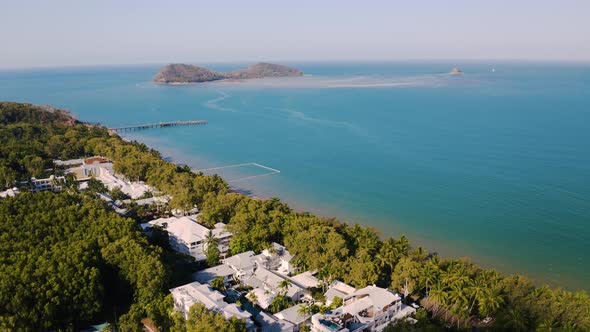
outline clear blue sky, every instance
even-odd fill
[[[381,60],[422,59],[513,59],[590,61],[590,1],[586,0],[488,0],[339,1],[321,0],[314,1],[254,0],[229,1],[73,0],[0,0],[0,68],[104,64],[235,61]]]

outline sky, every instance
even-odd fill
[[[320,1],[254,0],[231,1],[227,0],[196,1],[114,0],[0,0],[0,68],[10,68],[183,62],[196,63],[256,61],[359,61],[477,59],[590,61],[590,1],[586,0],[449,0],[377,1],[324,0]]]

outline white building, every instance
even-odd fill
[[[235,269],[237,273],[236,276],[240,278],[252,275],[257,268],[263,268],[274,272],[284,276],[290,276],[295,270],[291,263],[292,256],[284,246],[276,243],[272,243],[272,247],[268,249],[263,250],[260,254],[256,255],[253,251],[249,251],[232,256],[225,259],[224,263]]]
[[[357,290],[355,288],[340,281],[334,280],[330,285],[328,289],[324,295],[326,299],[326,306],[330,306],[336,296],[343,299],[352,294]]]
[[[248,251],[224,259],[223,262],[230,267],[236,271],[236,275],[239,279],[245,276],[249,276],[253,274],[256,267],[256,263],[254,262],[254,258],[257,255],[252,251]]]
[[[256,256],[255,261],[257,267],[261,267],[275,272],[285,276],[289,276],[296,271],[291,264],[292,256],[287,249],[287,248],[277,243],[273,242],[271,248],[263,250],[260,254]]]
[[[4,191],[0,192],[0,198],[13,197],[14,197],[20,193],[19,189],[15,187],[14,188],[10,188]]]
[[[225,224],[221,223],[216,224],[214,229],[210,229],[198,223],[194,218],[185,216],[181,217],[160,218],[141,225],[144,230],[156,226],[161,227],[168,232],[170,244],[173,249],[179,252],[192,256],[198,261],[206,260],[206,245],[207,239],[210,233],[218,240],[218,247],[222,258],[229,252],[229,244],[232,234],[225,230]]]
[[[311,314],[304,314],[300,313],[301,303],[296,305],[288,308],[273,315],[281,320],[287,321],[293,324],[295,332],[299,331],[305,322],[311,318]]]
[[[78,181],[84,181],[89,179],[92,177],[96,177],[100,176],[104,172],[108,172],[114,174],[112,162],[108,159],[104,157],[95,156],[83,159],[76,159],[64,161],[55,160],[53,164],[60,166],[68,166],[79,165],[66,170],[67,173],[73,173]]]
[[[238,319],[245,319],[247,327],[251,328],[253,325],[251,318],[251,314],[243,310],[235,304],[229,304],[223,301],[224,295],[213,289],[208,285],[203,285],[197,282],[193,282],[170,290],[174,300],[174,309],[182,314],[187,319],[190,308],[195,304],[199,303],[203,304],[207,309],[216,313],[223,314],[226,319],[234,317]]]
[[[254,319],[260,326],[259,332],[291,332],[295,331],[295,326],[291,323],[285,320],[280,319],[268,313],[261,311]]]
[[[86,181],[92,178],[99,180],[101,182],[110,190],[117,188],[133,199],[136,199],[142,196],[149,191],[154,191],[154,188],[141,181],[129,181],[122,176],[115,174],[112,161],[104,157],[95,156],[90,158],[65,161],[53,161],[57,165],[75,165],[77,161],[82,161],[81,165],[69,168],[64,172],[70,173],[75,175],[78,181]]]
[[[309,271],[308,271],[301,273],[290,278],[294,283],[304,288],[317,288],[321,286],[322,284],[320,280],[315,277],[313,272]]]
[[[283,276],[261,267],[258,267],[253,274],[249,277],[242,279],[243,283],[253,288],[254,294],[256,294],[258,304],[264,309],[268,308],[274,298],[279,294],[283,294],[294,302],[301,300],[306,295],[310,293],[307,290],[291,282],[288,288],[284,289],[279,286],[286,280],[290,281],[287,277]]]
[[[61,188],[60,182],[66,179],[62,176],[54,177],[56,176],[52,175],[48,178],[42,179],[31,178],[30,182],[31,188],[30,186],[32,192],[36,192],[49,191],[57,192],[61,191],[62,187]]]
[[[193,274],[193,280],[203,284],[209,284],[215,279],[219,277],[223,278],[225,284],[227,285],[235,279],[236,271],[228,265],[224,264],[221,264],[216,266],[203,270],[197,272]]]
[[[321,314],[319,313],[312,316],[312,331],[321,332],[348,331],[382,331],[391,321],[405,318],[415,312],[414,308],[402,304],[400,295],[389,290],[374,286],[368,286],[355,292],[344,298],[344,304],[334,310],[330,313]]]

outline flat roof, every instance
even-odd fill
[[[195,273],[192,275],[194,280],[200,283],[208,283],[214,279],[221,276],[222,277],[233,275],[237,272],[229,266],[225,264],[221,264]]]
[[[297,304],[277,313],[273,315],[279,319],[283,319],[288,321],[296,325],[298,325],[306,321],[312,315],[306,314],[307,315],[302,315],[299,313],[299,309],[304,305],[301,304]]]

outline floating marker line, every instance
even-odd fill
[[[244,166],[252,165],[256,165],[260,166],[260,165],[253,163],[244,163],[240,164],[224,166],[210,168],[200,169],[194,169],[193,171],[197,172],[204,171],[214,170],[221,169],[237,167]],[[263,167],[262,165],[261,167]],[[266,168],[265,166],[264,168]]]
[[[251,163],[244,163],[232,165],[223,166],[201,169],[194,169],[191,171],[198,172],[209,171],[222,169],[239,167],[246,166],[254,166],[262,168],[271,171],[267,173],[239,178],[237,179],[227,180],[228,183],[231,182],[241,181],[254,178],[271,175],[279,173],[281,171],[276,169],[253,162]]]

